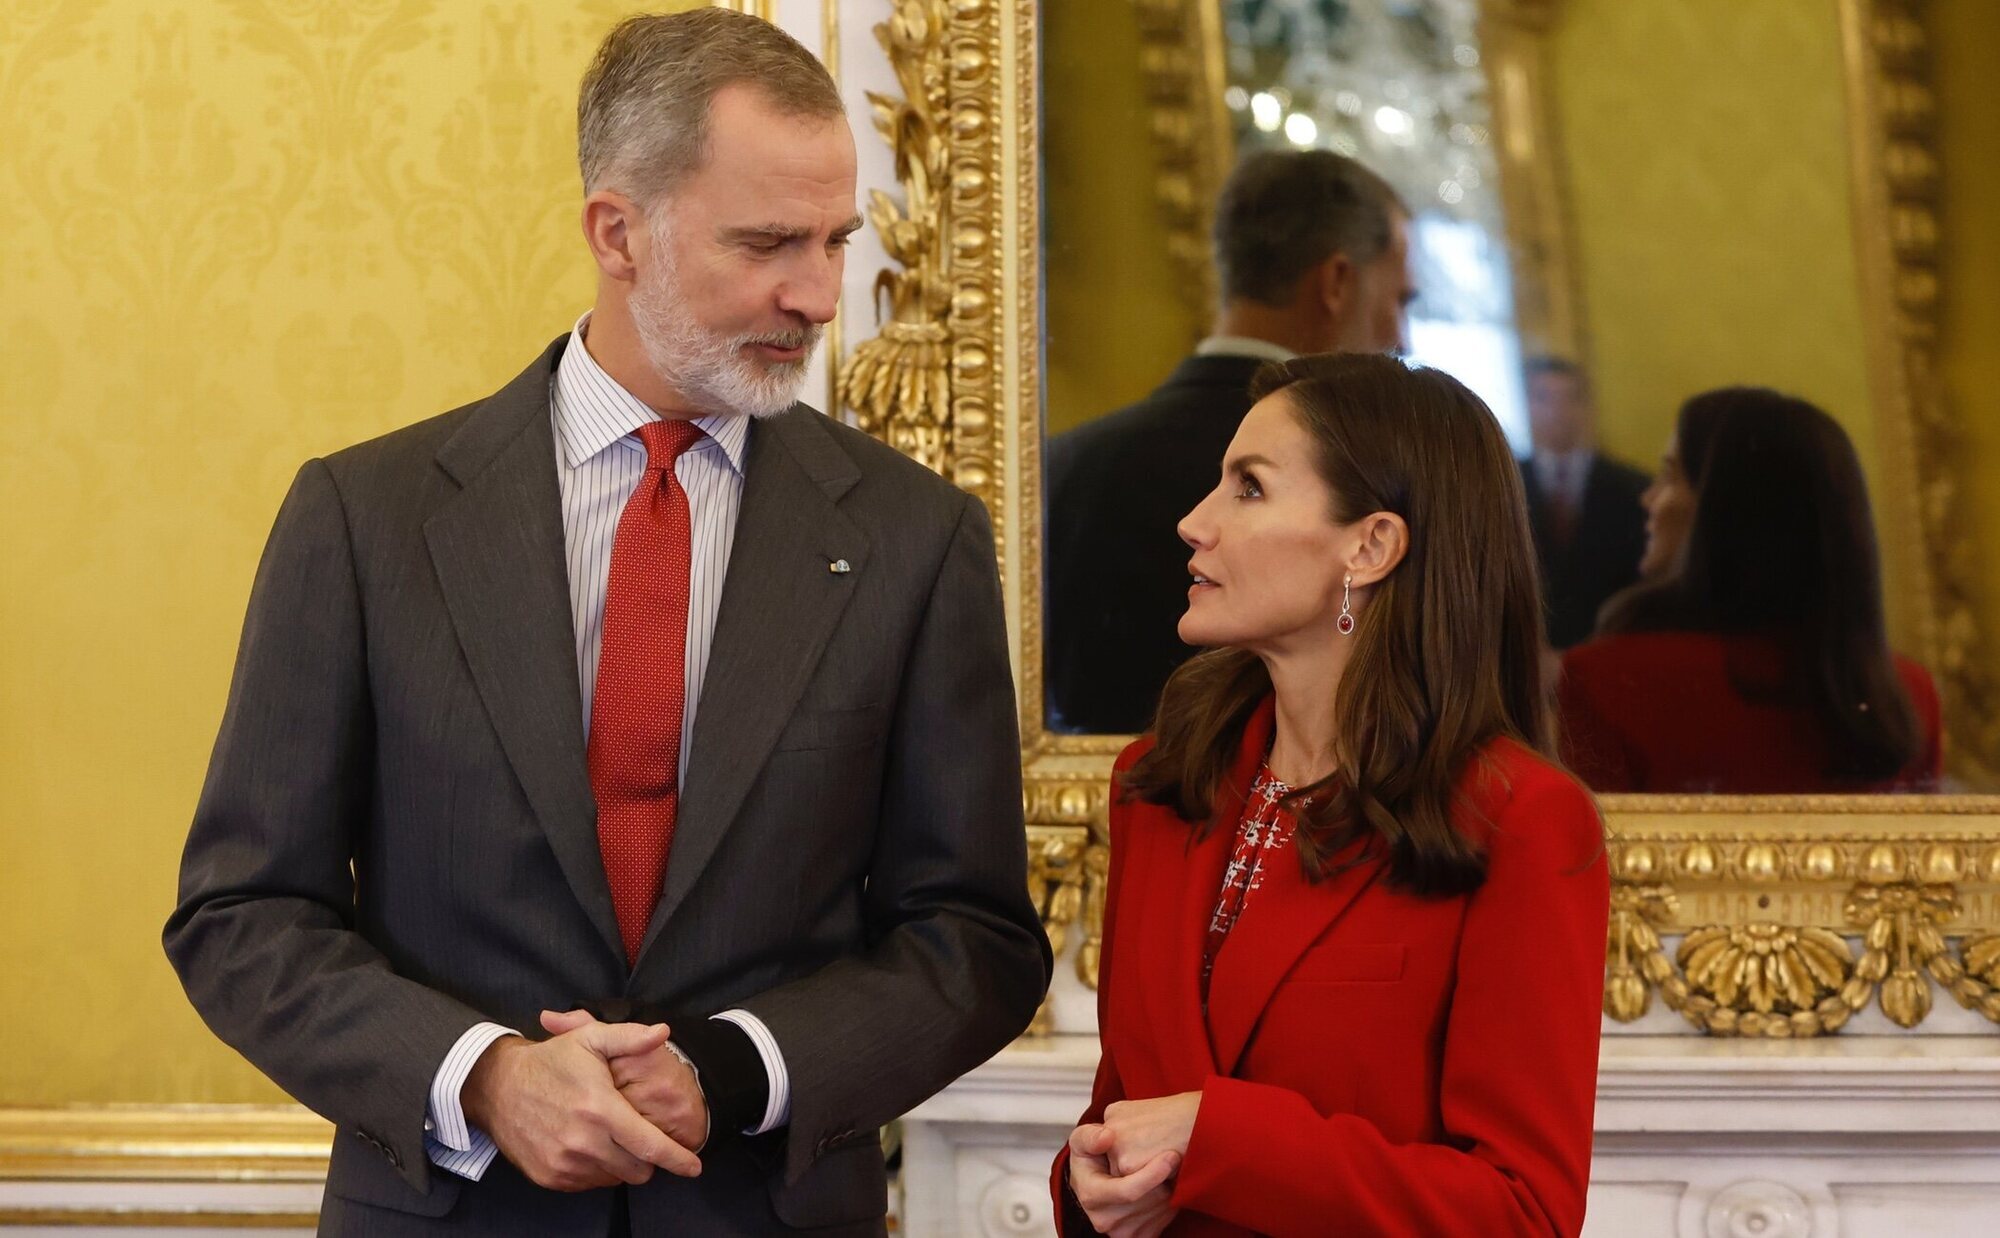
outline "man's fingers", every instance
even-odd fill
[[[620,1098],[610,1124],[610,1135],[618,1145],[639,1159],[682,1177],[697,1177],[701,1171],[701,1162],[696,1155],[661,1131]]]
[[[642,1185],[649,1181],[655,1172],[655,1165],[634,1155],[619,1144],[615,1138],[606,1138],[597,1158],[604,1169],[628,1185]]]
[[[598,1021],[588,1012],[580,1009],[563,1012],[543,1010],[540,1015],[540,1023],[543,1029],[551,1035],[561,1035]]]
[[[665,1044],[671,1032],[666,1024],[643,1025],[625,1023],[607,1025],[593,1022],[579,1029],[579,1038],[583,1044],[604,1059],[651,1053]]]

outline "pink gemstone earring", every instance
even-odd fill
[[[1344,636],[1351,635],[1355,628],[1355,620],[1351,610],[1351,574],[1346,574],[1343,580],[1343,596],[1341,608],[1336,625],[1338,632]]]

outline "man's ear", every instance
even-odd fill
[[[1342,320],[1347,307],[1352,301],[1358,276],[1358,270],[1345,254],[1336,251],[1316,268],[1314,275],[1320,303],[1326,314],[1337,322]]]
[[[636,282],[643,255],[642,249],[650,240],[643,211],[629,198],[616,190],[600,189],[590,194],[584,202],[581,221],[587,244],[600,271],[610,279],[623,282]]]

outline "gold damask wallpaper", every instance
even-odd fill
[[[491,392],[588,306],[593,280],[579,232],[573,122],[576,85],[598,38],[636,3],[609,0],[6,0],[0,7],[0,490],[0,959],[0,1103],[274,1099],[274,1090],[198,1025],[158,947],[181,844],[220,711],[249,581],[278,501],[300,461]]]

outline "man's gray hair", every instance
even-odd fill
[[[1225,299],[1245,299],[1273,306],[1288,303],[1301,276],[1338,252],[1360,266],[1378,259],[1391,245],[1393,214],[1410,214],[1396,193],[1382,178],[1357,161],[1326,150],[1267,150],[1251,153],[1237,165],[1222,190],[1215,214],[1213,240],[1221,290]]]
[[[840,93],[825,67],[801,44],[778,27],[747,14],[714,7],[667,15],[640,15],[623,20],[606,38],[583,79],[578,106],[578,157],[585,193],[612,188],[648,209],[707,160],[709,112],[715,95],[734,82],[754,83],[765,101],[784,114],[829,119],[845,115]]]

